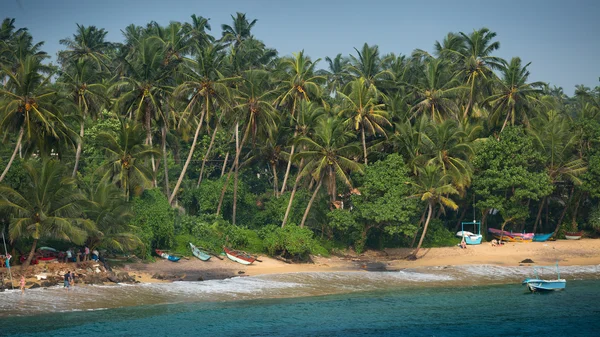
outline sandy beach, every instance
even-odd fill
[[[600,239],[584,239],[576,241],[564,240],[543,242],[519,243],[507,243],[501,246],[493,246],[489,243],[469,246],[464,250],[459,247],[429,248],[420,249],[418,260],[407,260],[406,258],[413,250],[408,248],[388,249],[381,251],[367,251],[362,254],[356,254],[350,251],[328,257],[312,256],[312,263],[288,263],[262,255],[258,256],[261,261],[247,266],[232,261],[223,255],[220,259],[214,256],[207,262],[201,261],[191,255],[183,258],[178,263],[160,259],[151,263],[144,262],[130,263],[113,268],[115,273],[126,272],[138,282],[147,283],[154,283],[178,281],[197,281],[228,278],[239,276],[253,276],[267,274],[279,274],[305,272],[364,271],[397,271],[401,269],[437,266],[480,265],[511,266],[528,265],[552,265],[557,262],[562,266],[587,265],[600,265]],[[73,270],[74,264],[49,263],[30,267],[26,274],[28,286],[41,282],[33,275],[42,273],[42,269],[61,270]],[[21,270],[17,265],[13,270],[13,283],[17,288]],[[532,264],[523,263],[525,259],[533,260]],[[5,282],[8,276],[4,268],[6,276]]]
[[[533,261],[533,265],[552,265],[558,261],[561,266],[584,265],[600,265],[600,239],[583,239],[578,241],[565,240],[524,243],[507,243],[501,246],[493,246],[489,243],[469,246],[465,249],[458,247],[431,248],[420,249],[418,260],[410,261],[405,258],[413,251],[407,248],[397,249],[386,249],[382,251],[368,251],[359,255],[348,252],[341,256],[331,256],[327,257],[313,256],[313,263],[288,263],[264,256],[259,256],[260,261],[248,266],[231,261],[225,257],[221,260],[213,257],[206,263],[193,257],[183,259],[176,263],[164,260],[160,260],[154,263],[139,263],[125,265],[122,269],[136,275],[141,282],[152,282],[161,281],[151,277],[159,274],[169,278],[192,281],[214,279],[244,275],[249,276],[282,273],[346,271],[388,271],[431,266],[480,265],[514,266],[523,265],[522,261],[529,259]]]

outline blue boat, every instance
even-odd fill
[[[534,234],[533,241],[536,242],[544,242],[548,240],[553,234],[554,233],[550,233],[546,234]]]
[[[155,250],[157,254],[158,255],[163,258],[173,262],[178,262],[180,259],[180,257],[174,256],[162,251],[163,250],[156,249]]]
[[[201,250],[190,242],[189,244],[193,254],[195,256],[201,260],[203,261],[207,261],[209,260],[211,256],[206,252]]]
[[[461,231],[457,232],[456,236],[463,238],[467,245],[476,245],[481,244],[482,240],[482,236],[480,230],[481,222],[474,220],[471,222],[461,222]],[[477,233],[474,233],[464,230],[465,225],[473,225],[474,229],[477,229]]]
[[[566,288],[566,280],[560,278],[560,274],[557,262],[556,267],[557,279],[542,279],[538,274],[539,271],[546,269],[554,269],[550,267],[534,267],[534,278],[528,278],[523,280],[522,284],[527,286],[531,292],[543,292],[563,290]]]

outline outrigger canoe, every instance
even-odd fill
[[[177,257],[166,253],[161,250],[157,249],[155,249],[156,253],[161,257],[170,261],[175,262],[179,261],[181,257]]]
[[[190,245],[193,255],[195,256],[199,259],[203,261],[207,261],[209,260],[211,256],[207,253],[201,250],[191,243],[188,244]]]
[[[226,253],[227,257],[233,261],[246,265],[252,264],[255,260],[256,262],[257,258],[249,254],[242,251],[234,250],[232,250],[224,246],[223,247],[225,253]]]
[[[496,239],[508,242],[532,242],[534,235],[534,233],[515,233],[492,228],[488,228],[488,230]]]

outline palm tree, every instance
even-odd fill
[[[383,69],[379,53],[378,46],[369,46],[365,43],[360,52],[358,49],[354,48],[358,55],[358,58],[350,54],[350,61],[347,69],[350,74],[356,78],[364,78],[364,84],[368,87],[372,85],[378,88],[381,81],[392,77],[393,75],[389,70]]]
[[[9,78],[6,86],[0,88],[0,99],[4,99],[3,103],[4,107],[3,115],[0,121],[0,128],[7,134],[18,132],[15,148],[6,167],[0,177],[0,182],[4,179],[11,166],[24,138],[28,140],[39,137],[43,134],[56,138],[66,137],[69,131],[54,106],[54,98],[56,92],[49,84],[51,76],[45,76],[41,74],[42,65],[40,57],[31,55],[19,61],[18,66],[15,72],[5,67],[1,68]]]
[[[295,156],[299,159],[304,159],[308,162],[298,174],[302,176],[306,176],[310,175],[317,183],[315,189],[304,214],[300,227],[304,226],[306,220],[313,202],[324,180],[328,180],[328,193],[333,203],[337,192],[336,183],[336,179],[339,179],[347,185],[349,189],[352,189],[349,172],[356,172],[363,173],[362,165],[351,159],[360,151],[358,146],[351,142],[353,134],[347,131],[343,122],[337,119],[330,117],[321,120],[312,137],[301,137],[297,140],[299,144],[306,146],[307,150],[300,152]]]
[[[421,154],[416,157],[416,162],[423,166],[433,164],[439,165],[444,175],[449,175],[454,186],[460,191],[464,192],[470,185],[473,172],[471,161],[475,153],[472,143],[481,127],[470,128],[468,133],[460,127],[456,121],[452,120],[446,120],[440,124],[432,123],[428,124],[420,140],[421,143],[420,148]]]
[[[428,227],[434,208],[438,205],[443,208],[448,207],[454,210],[458,208],[457,204],[447,196],[451,195],[455,195],[459,193],[450,183],[451,179],[450,175],[443,174],[441,167],[436,164],[429,164],[424,167],[419,167],[417,176],[415,178],[416,182],[408,182],[414,187],[415,191],[413,197],[417,197],[426,203],[427,216],[421,236],[417,247],[411,255],[411,259],[416,259],[427,231]]]
[[[426,64],[423,75],[419,77],[419,83],[415,85],[409,85],[414,91],[416,97],[416,101],[412,109],[415,114],[430,114],[431,120],[441,122],[448,116],[456,115],[458,108],[455,102],[457,97],[465,88],[460,86],[455,76],[449,71],[447,63],[441,59],[430,59]]]
[[[81,244],[85,241],[88,231],[94,230],[93,222],[82,218],[83,206],[86,201],[85,196],[76,189],[76,181],[72,178],[66,176],[64,167],[54,160],[45,160],[38,165],[33,161],[26,162],[24,166],[27,173],[28,181],[21,192],[7,186],[0,186],[0,208],[6,208],[12,212],[12,217],[9,227],[10,240],[33,239],[32,247],[22,268],[27,268],[32,261],[39,239],[57,239],[71,241],[77,244]]]
[[[212,46],[197,51],[198,58],[195,62],[189,64],[193,66],[190,72],[186,73],[187,80],[176,88],[173,95],[189,98],[189,103],[183,113],[181,118],[193,113],[199,105],[202,107],[191,147],[187,158],[179,178],[168,202],[172,203],[177,193],[194,152],[197,140],[204,118],[210,119],[210,113],[215,111],[219,107],[224,107],[230,103],[231,97],[228,83],[229,79],[224,78],[220,71],[223,66],[224,60],[224,54],[220,53],[221,48],[217,46]]]
[[[350,89],[347,95],[339,91],[339,94],[342,99],[342,108],[338,114],[346,118],[344,123],[351,126],[354,131],[360,132],[363,149],[364,164],[367,165],[366,133],[374,135],[381,134],[387,137],[384,126],[391,126],[387,112],[384,110],[385,104],[379,103],[380,96],[374,85],[367,85],[363,77],[353,81],[346,87]]]
[[[296,108],[299,101],[305,100],[310,102],[310,97],[319,97],[321,93],[319,84],[325,80],[324,76],[315,75],[315,68],[320,59],[318,59],[312,62],[309,57],[304,56],[304,50],[297,53],[293,53],[293,57],[282,59],[281,64],[284,69],[284,77],[282,86],[284,91],[276,100],[276,104],[283,106],[287,106],[290,110],[290,114],[295,138],[299,132],[294,125]],[[284,192],[286,187],[291,165],[291,160],[295,151],[295,145],[292,143],[287,167],[280,194]]]
[[[192,54],[200,50],[205,47],[210,45],[215,42],[215,38],[207,33],[206,30],[211,30],[211,26],[208,19],[201,16],[196,16],[194,13],[191,17],[192,21],[184,24],[184,31],[188,34],[192,48],[191,49]]]
[[[106,53],[112,46],[112,44],[104,40],[108,32],[103,29],[99,29],[94,26],[90,26],[86,27],[82,25],[77,24],[77,31],[73,36],[73,38],[68,38],[60,40],[59,43],[66,46],[68,50],[59,52],[59,63],[66,64],[76,62],[83,59],[88,60],[96,65],[96,70],[106,69],[108,66],[109,59]]]
[[[512,127],[516,121],[519,117],[525,124],[529,124],[527,115],[527,111],[532,107],[533,103],[539,101],[539,95],[543,92],[542,88],[545,84],[541,82],[526,83],[530,74],[527,68],[531,63],[529,63],[522,67],[520,58],[516,57],[511,60],[510,64],[503,66],[501,70],[502,74],[502,79],[498,84],[499,88],[498,93],[490,96],[486,99],[493,107],[493,111],[492,120],[497,123],[501,117],[505,115],[504,121],[500,132],[502,132],[510,119]]]
[[[141,125],[131,121],[125,120],[121,120],[121,129],[119,133],[116,137],[109,133],[103,132],[98,135],[99,144],[105,152],[107,157],[105,161],[98,169],[102,176],[102,180],[114,183],[120,187],[128,200],[132,194],[137,195],[141,194],[145,188],[150,187],[152,174],[148,169],[146,160],[153,155],[157,153],[151,146],[144,144],[144,131]]]
[[[80,123],[79,139],[77,146],[74,166],[72,176],[76,177],[84,139],[84,131],[85,119],[89,116],[95,119],[102,106],[110,104],[106,92],[106,88],[101,80],[102,76],[97,70],[92,67],[92,61],[84,59],[80,59],[70,63],[68,67],[60,75],[58,82],[59,86],[63,88],[71,102],[76,104],[79,115]]]
[[[315,127],[323,117],[325,114],[325,109],[316,103],[305,101],[300,101],[299,112],[296,123],[296,128],[299,137],[312,137],[314,132]],[[304,159],[301,159],[298,168],[298,173],[294,182],[287,208],[282,223],[283,228],[287,222],[287,221],[293,202],[296,192],[298,184],[302,176],[300,173],[304,166]],[[296,142],[296,139],[292,140]]]
[[[225,45],[229,45],[233,44],[235,48],[239,47],[242,42],[252,37],[251,30],[258,20],[255,19],[249,22],[247,18],[245,13],[237,12],[235,18],[232,14],[233,25],[232,26],[224,24],[221,25],[222,31],[222,36],[221,41],[225,43]]]
[[[100,182],[87,189],[87,192],[90,204],[85,211],[85,215],[96,224],[95,230],[90,232],[87,241],[87,246],[91,249],[98,247],[104,247],[113,250],[123,251],[132,250],[143,244],[136,234],[137,228],[130,224],[130,220],[133,216],[129,205],[125,200],[125,195],[113,184],[104,182]]]
[[[338,53],[334,59],[327,57],[324,58],[328,65],[328,69],[320,72],[327,76],[327,87],[329,95],[335,96],[339,90],[345,86],[348,80],[349,75],[347,71],[346,71],[349,61],[347,58],[343,57],[341,53]]]
[[[474,30],[470,35],[460,32],[460,36],[451,32],[443,43],[436,42],[436,49],[439,55],[456,63],[458,72],[457,76],[463,79],[464,83],[469,87],[469,95],[467,104],[463,115],[463,119],[467,117],[474,104],[474,99],[477,94],[486,90],[487,83],[495,78],[493,70],[501,68],[504,62],[503,59],[490,55],[500,47],[500,43],[491,41],[496,37],[496,33],[484,27],[478,30]]]

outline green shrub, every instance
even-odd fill
[[[153,248],[169,248],[173,245],[174,229],[174,212],[169,204],[167,199],[159,189],[146,190],[140,197],[133,198],[132,202],[133,206],[132,211],[134,215],[132,222],[133,225],[139,228],[139,236],[145,246],[145,252],[142,253],[143,256],[150,256]]]
[[[301,228],[293,224],[289,224],[282,228],[273,228],[273,230],[265,234],[264,243],[267,252],[271,255],[281,255],[287,258],[291,258],[296,260],[305,261],[309,259],[309,255],[315,250],[318,245],[313,236],[313,232],[306,228]],[[323,249],[318,249],[320,253]]]
[[[438,219],[434,219],[436,220],[431,220],[429,226],[427,234],[424,240],[423,246],[428,248],[452,246],[460,243],[460,239],[459,239],[443,225],[442,221]]]

